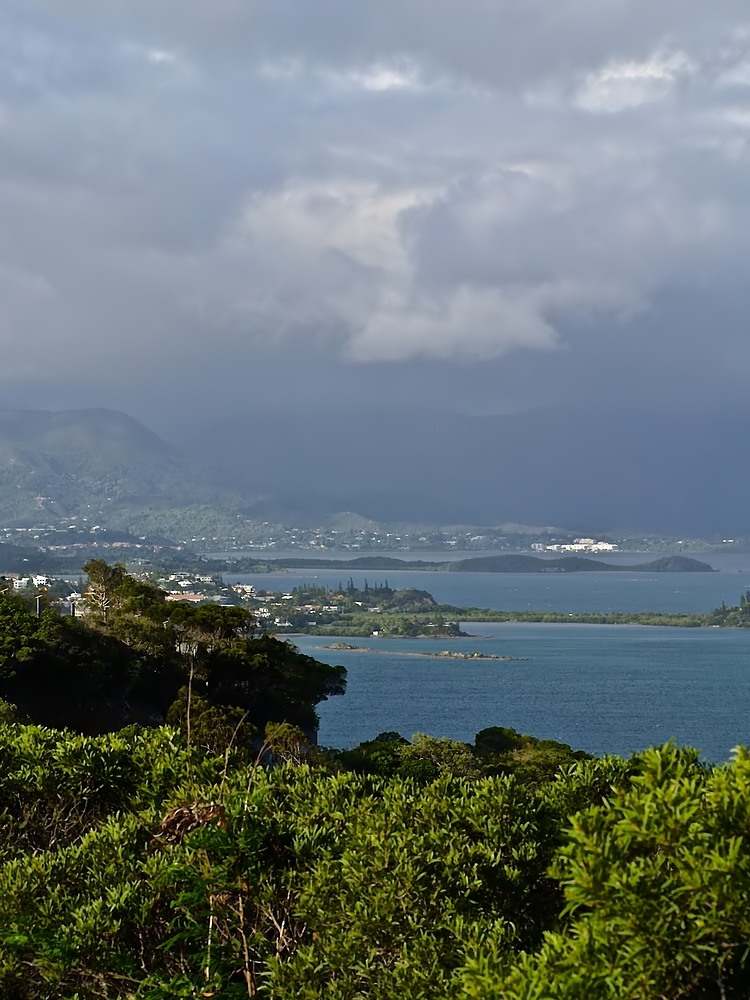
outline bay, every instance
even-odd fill
[[[628,754],[672,739],[698,748],[709,761],[724,761],[737,744],[750,744],[750,630],[470,622],[463,629],[485,637],[458,640],[344,639],[377,652],[325,651],[326,638],[303,636],[293,638],[302,650],[327,662],[344,664],[349,672],[347,694],[319,705],[321,745],[351,747],[384,731],[397,731],[408,737],[418,731],[470,742],[478,730],[495,724],[567,743],[595,754]],[[750,556],[745,553],[713,553],[699,556],[718,570],[713,573],[659,574],[634,571],[549,574],[506,574],[398,571],[295,570],[280,574],[250,574],[236,578],[272,592],[313,584],[334,588],[352,576],[356,586],[383,584],[429,590],[439,603],[509,610],[548,610],[568,613],[630,611],[707,612],[721,604],[737,605],[740,593],[750,589]],[[524,661],[460,660],[407,654],[440,652],[449,643],[449,650],[521,657]],[[606,559],[626,566],[658,557],[630,553]]]
[[[344,664],[349,672],[347,694],[319,705],[321,745],[350,747],[383,731],[396,731],[410,738],[417,731],[469,742],[480,729],[493,725],[508,726],[539,737],[554,739],[598,755],[613,753],[625,755],[673,739],[679,744],[697,747],[709,761],[727,761],[734,745],[750,743],[750,630],[473,622],[464,627],[486,637],[450,640],[450,650],[527,658],[521,661],[465,660],[436,657],[448,640],[352,639],[347,641],[377,650],[371,653],[320,649],[328,640],[310,636],[294,638],[301,650],[327,662]]]
[[[330,569],[300,570],[268,574],[223,574],[227,583],[239,582],[252,584],[259,591],[290,591],[295,587],[321,586],[335,590],[351,577],[358,588],[388,583],[393,588],[416,588],[429,591],[440,604],[508,610],[536,610],[572,613],[587,611],[605,613],[619,611],[703,612],[712,610],[724,601],[730,605],[738,604],[740,593],[750,588],[750,558],[743,556],[739,567],[731,565],[714,573],[645,573],[627,569],[617,572],[556,573],[479,573],[424,571],[373,571]]]

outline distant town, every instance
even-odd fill
[[[421,552],[515,552],[592,554],[619,552],[706,552],[746,547],[750,540],[742,538],[678,538],[660,535],[604,534],[586,536],[560,528],[517,525],[433,527],[377,524],[352,515],[338,515],[336,526],[290,526],[267,521],[240,520],[236,530],[199,534],[179,531],[179,517],[169,533],[140,533],[115,529],[93,518],[72,518],[64,521],[0,527],[0,547],[26,548],[56,556],[72,556],[78,553],[104,551],[128,561],[152,554],[189,552],[199,555],[245,553],[273,558],[276,552],[327,553]]]

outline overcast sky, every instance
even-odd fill
[[[3,0],[0,11],[0,406],[57,407],[111,404],[152,422],[215,407],[220,413],[275,402],[421,400],[482,412],[503,412],[578,394],[718,402],[743,396],[750,380],[750,8],[745,0],[382,0],[368,4],[338,0]]]

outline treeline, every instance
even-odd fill
[[[292,590],[295,606],[285,609],[285,616],[293,629],[302,633],[336,636],[379,634],[393,636],[416,637],[425,635],[446,636],[457,636],[462,634],[456,621],[448,619],[429,591],[415,588],[391,588],[387,582],[370,586],[365,578],[363,588],[357,588],[350,576],[346,584],[340,583],[336,590],[323,587],[297,587]],[[277,601],[284,598],[277,593]],[[264,600],[256,597],[256,604]]]
[[[700,627],[710,624],[710,615],[698,613],[647,612],[600,612],[568,613],[556,611],[499,611],[490,609],[460,608],[440,608],[444,612],[453,614],[467,621],[523,622],[587,624],[605,624],[609,625],[628,624],[680,627]]]
[[[710,617],[710,624],[728,627],[750,627],[750,591],[741,593],[739,602],[737,606],[727,606],[723,601],[721,606],[713,611]]]
[[[61,614],[54,606],[44,607],[38,615],[35,604],[11,593],[0,594],[0,698],[16,706],[20,717],[49,726],[67,727],[89,734],[110,731],[132,723],[159,724],[192,712],[194,721],[201,712],[209,712],[214,727],[261,735],[267,722],[288,722],[313,735],[317,729],[316,704],[345,690],[345,668],[325,664],[303,654],[292,645],[258,629],[251,613],[241,608],[166,602],[166,594],[150,583],[130,576],[123,567],[95,559],[85,566],[90,583],[78,617]]]
[[[573,612],[530,610],[514,611],[438,604],[432,595],[422,590],[389,591],[384,599],[378,601],[379,610],[376,615],[367,608],[367,598],[372,599],[377,591],[353,591],[351,595],[347,587],[344,591],[346,600],[336,614],[319,611],[315,612],[315,624],[311,624],[309,615],[302,613],[288,615],[296,630],[314,634],[344,636],[366,636],[377,630],[383,635],[406,636],[430,635],[462,635],[458,622],[517,622],[571,624],[640,625],[668,627],[750,627],[750,592],[742,595],[738,606],[731,607],[724,604],[710,612]],[[317,596],[329,600],[335,599],[337,593],[318,587]],[[315,595],[310,591],[303,594],[311,599]]]
[[[399,759],[431,760],[437,772],[385,775],[347,771],[280,737],[271,751],[278,763],[271,769],[236,752],[209,755],[165,727],[89,737],[18,725],[0,725],[0,995],[9,1000],[156,1000],[257,997],[303,1000],[581,1000],[652,1000],[656,997],[738,1000],[748,996],[750,923],[750,757],[743,751],[727,766],[707,769],[694,752],[666,746],[631,758],[575,761],[541,779],[471,770],[479,760],[481,733],[470,756],[424,744]],[[498,730],[489,737],[514,742],[514,734]]]

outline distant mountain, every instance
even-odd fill
[[[220,492],[205,481],[194,463],[131,417],[113,410],[91,409],[75,411],[0,411],[0,521],[35,522],[44,514],[49,519],[60,519],[76,515],[103,516],[105,520],[113,511],[143,504],[168,506],[202,502],[215,502],[221,498]]]
[[[91,515],[112,528],[190,539],[195,536],[230,537],[240,518],[301,525],[327,522],[343,530],[372,523],[499,525],[509,522],[559,526],[583,533],[627,531],[706,537],[749,537],[750,464],[743,415],[686,412],[607,411],[556,406],[513,416],[470,417],[442,412],[294,412],[292,400],[288,412],[243,415],[212,425],[206,420],[174,447],[129,416],[113,410],[41,411],[0,411],[0,525]]]
[[[464,416],[443,411],[325,412],[295,414],[292,401],[285,412],[243,415],[206,426],[182,443],[187,451],[221,466],[235,489],[264,494],[267,510],[283,508],[320,516],[347,509],[381,522],[494,525],[514,521],[530,524],[555,524],[583,532],[627,530],[703,537],[749,535],[750,460],[745,414],[710,412],[693,403],[680,410],[588,408],[586,404],[546,407],[511,416]]]

